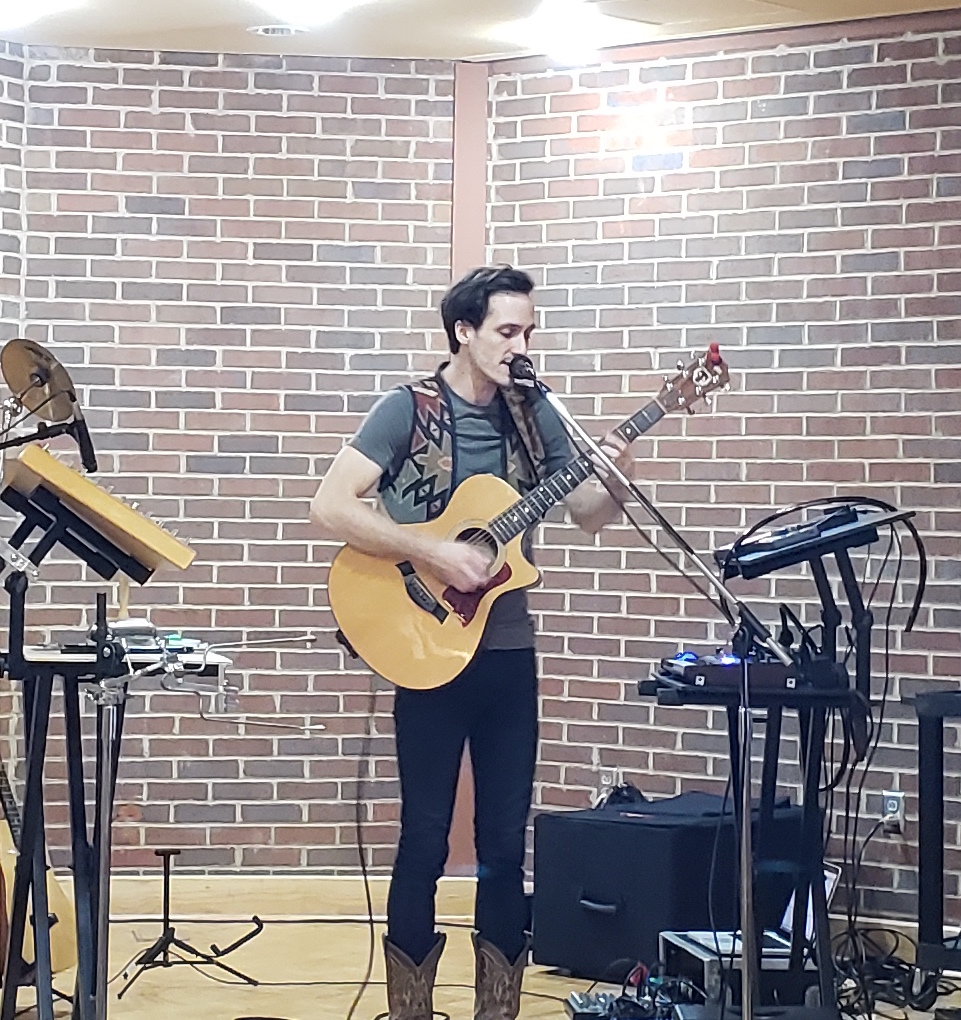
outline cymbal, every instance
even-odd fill
[[[16,338],[6,343],[0,353],[0,371],[9,388],[24,407],[39,417],[51,422],[67,422],[74,414],[75,391],[69,375],[66,370],[55,357],[36,342],[25,338]]]

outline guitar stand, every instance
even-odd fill
[[[264,928],[263,922],[256,916],[252,917],[253,929],[223,949],[212,944],[209,953],[198,950],[177,936],[170,918],[170,898],[171,858],[181,853],[180,849],[158,849],[153,852],[162,859],[163,877],[163,931],[153,944],[136,959],[136,970],[117,995],[118,1001],[145,971],[158,967],[170,967],[176,965],[205,966],[212,965],[253,986],[257,986],[259,982],[241,971],[221,962],[221,958],[257,936]],[[171,950],[178,950],[181,955],[172,954]]]

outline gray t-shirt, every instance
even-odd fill
[[[478,474],[490,474],[504,478],[503,459],[504,429],[514,429],[510,416],[498,398],[484,406],[471,404],[449,390],[457,445],[455,488],[468,477]],[[408,454],[414,414],[413,397],[408,389],[401,387],[387,392],[373,407],[350,444],[379,466],[387,477],[395,476]],[[516,590],[501,595],[493,604],[481,644],[482,648],[495,649],[525,648],[534,646],[534,626],[528,611],[526,591]],[[546,400],[539,400],[533,408],[545,449],[545,471],[549,474],[565,466],[575,456],[571,443],[557,414]]]

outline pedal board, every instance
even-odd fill
[[[726,653],[701,655],[691,652],[684,652],[674,657],[661,659],[657,674],[661,679],[698,688],[728,691],[739,690],[742,684],[743,664],[739,657]],[[798,671],[794,666],[787,666],[777,661],[762,661],[748,659],[748,686],[753,690],[788,691],[796,689],[801,682]]]

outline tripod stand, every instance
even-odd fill
[[[153,944],[136,959],[136,971],[126,982],[116,998],[121,998],[144,972],[155,967],[169,967],[180,964],[194,965],[212,965],[232,975],[253,986],[258,986],[258,981],[240,971],[221,962],[220,958],[228,954],[253,938],[263,930],[263,923],[256,915],[252,918],[255,928],[222,950],[213,944],[209,954],[195,948],[176,936],[170,917],[170,892],[171,858],[181,853],[180,849],[156,849],[154,854],[162,859],[163,877],[163,931]],[[172,954],[171,950],[178,950],[181,955]]]

